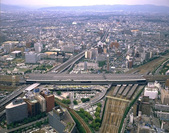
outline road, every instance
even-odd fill
[[[99,101],[106,95],[107,89],[106,88],[101,90],[102,92],[98,95],[97,95],[93,98],[89,101],[91,102],[85,103],[83,103],[77,106],[78,107],[73,109],[78,110],[81,108],[82,108],[86,109],[91,107],[91,105],[93,105],[97,103]]]

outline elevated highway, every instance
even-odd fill
[[[58,73],[61,73],[65,71],[65,70],[70,68],[73,67],[74,64],[83,57],[84,57],[85,53],[88,49],[85,50],[74,56],[62,64],[54,68],[47,73],[49,74],[56,73],[54,74]],[[104,34],[100,40],[101,42],[105,41],[105,40],[107,37],[109,33],[109,29],[106,29],[105,33]],[[97,43],[96,43],[92,45],[93,47],[97,45]]]
[[[49,74],[56,73],[61,73],[67,69],[80,59],[83,57],[86,50],[84,51],[83,51],[75,56],[71,58],[59,66],[54,68],[49,72],[48,71]]]
[[[139,84],[144,84],[146,83],[146,79],[140,75],[126,74],[30,74],[26,76],[25,81],[27,83],[34,83],[51,84],[87,84],[115,84],[113,85],[120,84],[125,84],[123,83],[130,84],[134,84],[132,83]]]
[[[153,81],[165,82],[168,78],[169,80],[169,75],[145,75],[144,77],[147,81],[148,82],[155,82]]]

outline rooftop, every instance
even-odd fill
[[[17,99],[7,105],[6,108],[7,109],[16,107],[22,105],[27,104],[21,99]]]

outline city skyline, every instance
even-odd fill
[[[113,0],[114,1],[109,0],[105,1],[101,0],[97,1],[84,0],[79,2],[78,0],[70,0],[72,1],[66,0],[59,1],[49,0],[48,1],[42,0],[28,0],[30,1],[24,0],[2,0],[1,3],[4,4],[14,5],[25,6],[36,6],[41,7],[58,6],[83,6],[100,5],[144,5],[148,4],[160,6],[168,6],[169,8],[169,1],[167,0],[155,0],[157,1],[151,0],[141,0],[143,1],[137,0],[129,0],[125,1]]]

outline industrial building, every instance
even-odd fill
[[[26,119],[28,115],[27,108],[27,104],[22,100],[24,99],[19,98],[17,99],[16,99],[5,107],[6,112],[7,124],[9,124],[16,121],[20,121],[24,119],[25,117]]]
[[[53,129],[54,128],[57,132],[62,133],[76,133],[76,124],[67,110],[68,109],[63,109],[59,106],[58,106],[54,108],[53,109],[52,111],[48,113],[50,127],[51,125]]]

